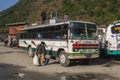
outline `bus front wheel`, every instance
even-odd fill
[[[33,57],[33,52],[32,47],[29,47],[27,51],[27,54],[31,57]]]
[[[70,62],[70,60],[68,58],[67,53],[66,53],[63,51],[62,50],[59,56],[59,62],[61,65],[66,67],[69,66]]]

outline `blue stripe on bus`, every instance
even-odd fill
[[[120,55],[120,50],[111,50],[107,49],[107,54],[110,55]]]

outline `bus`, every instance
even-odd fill
[[[104,49],[105,53],[103,54],[108,55],[120,55],[120,21],[114,21],[111,25],[110,23],[106,30],[105,44],[106,46],[104,47],[105,51]]]
[[[97,34],[97,27],[95,23],[83,21],[70,21],[56,22],[53,20],[51,20],[49,24],[38,25],[26,27],[20,30],[19,45],[19,47],[26,49],[28,54],[34,54],[34,52],[36,48],[37,45],[40,44],[41,41],[43,41],[45,42],[47,46],[47,50],[51,56],[51,58],[54,58],[59,61],[59,63],[63,66],[69,66],[71,62],[71,61],[75,60],[81,60],[89,62],[92,59],[98,58],[99,56],[99,51],[98,49],[99,45]]]

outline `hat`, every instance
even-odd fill
[[[45,44],[46,43],[42,41],[41,44]]]

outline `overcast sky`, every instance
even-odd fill
[[[20,0],[0,0],[0,11],[4,10],[10,7],[15,4],[15,3],[19,1]]]

